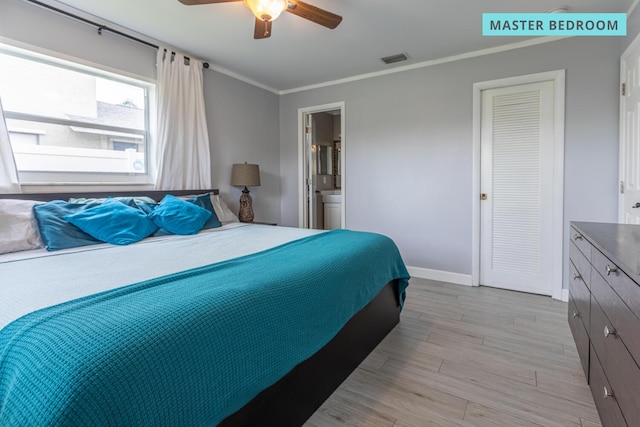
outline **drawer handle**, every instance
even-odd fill
[[[572,314],[572,317],[575,318],[580,316],[580,314],[576,311],[574,310]]]
[[[610,397],[614,397],[614,395],[613,391],[609,389],[605,386],[603,389],[603,398],[606,399]]]
[[[577,240],[581,240],[584,238],[581,235],[577,234],[574,235],[574,240],[577,241]]]
[[[576,280],[581,279],[581,275],[579,274],[574,273],[573,278],[573,280]]]
[[[606,268],[606,273],[608,276],[612,273],[616,273],[618,270],[619,269],[615,267],[611,267],[610,265],[607,265]]]
[[[604,328],[604,334],[605,338],[609,337],[610,336],[616,336],[617,334],[614,328],[610,329],[608,328],[610,327],[606,326]]]

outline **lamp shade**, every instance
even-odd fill
[[[256,164],[249,164],[246,163],[242,164],[233,164],[232,168],[231,185],[236,186],[260,186],[260,179],[259,166]]]

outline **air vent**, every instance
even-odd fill
[[[398,54],[381,58],[382,61],[386,64],[390,64],[405,61],[409,59],[409,56],[405,53],[400,53],[402,54]]]

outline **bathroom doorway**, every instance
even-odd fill
[[[345,173],[344,102],[299,109],[299,198],[300,202],[299,217],[299,224],[301,228],[322,229],[327,230],[345,227]]]

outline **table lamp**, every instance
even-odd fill
[[[244,186],[240,200],[240,206],[238,218],[242,222],[252,222],[254,218],[254,213],[252,207],[252,198],[249,193],[248,186],[260,186],[260,179],[259,166],[256,164],[247,164],[246,162],[243,164],[233,164],[232,168],[231,185],[236,186]]]

